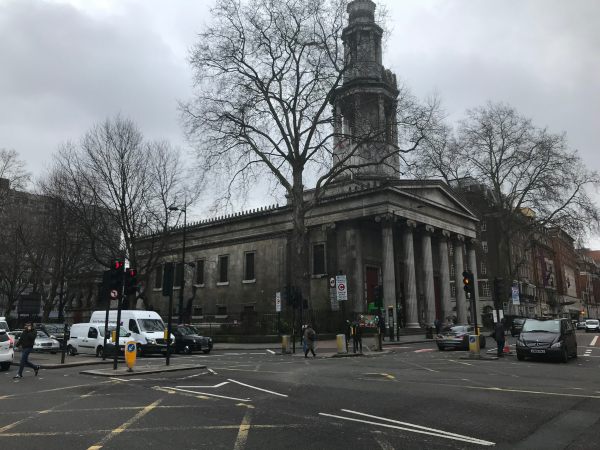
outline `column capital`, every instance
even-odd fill
[[[432,234],[435,232],[435,228],[433,226],[429,225],[424,225],[422,229],[425,233]]]
[[[444,240],[449,240],[451,236],[451,235],[450,231],[442,229],[440,231],[441,238],[446,239]]]
[[[379,223],[383,222],[389,224],[397,221],[398,219],[396,215],[392,213],[384,213],[386,214],[376,215],[374,218],[375,222]]]
[[[472,249],[473,249],[479,245],[479,241],[477,239],[473,238],[469,238],[468,237],[467,242]]]
[[[415,229],[417,226],[417,222],[409,219],[405,221],[405,226],[410,229]]]
[[[460,243],[464,243],[465,241],[465,237],[466,236],[457,234],[455,235],[454,236],[454,240]]]

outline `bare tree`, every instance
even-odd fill
[[[18,153],[14,150],[10,150],[2,148],[0,150],[0,179],[7,180],[0,185],[0,215],[3,213],[5,202],[9,194],[10,190],[24,190],[27,186],[30,180],[30,173],[26,170],[26,166],[25,162],[19,159]]]
[[[131,267],[137,267],[138,277],[146,286],[150,275],[156,265],[168,232],[175,219],[169,210],[170,206],[183,204],[184,198],[192,205],[198,194],[197,185],[187,186],[179,153],[166,142],[145,142],[141,133],[132,121],[118,116],[93,127],[82,139],[79,145],[65,144],[56,155],[52,178],[52,189],[81,227],[89,241],[91,255],[101,265],[108,267],[112,259],[127,259]],[[142,291],[141,297],[146,304],[146,297]]]
[[[523,117],[510,105],[489,102],[486,106],[467,111],[466,119],[460,122],[455,137],[433,143],[417,156],[420,160],[419,164],[423,172],[452,181],[468,175],[488,188],[491,195],[489,200],[501,230],[499,251],[505,261],[506,275],[516,279],[520,265],[526,262],[527,250],[518,252],[521,257],[512,253],[510,243],[516,236],[521,243],[533,242],[531,237],[543,227],[558,227],[577,238],[587,232],[597,231],[600,220],[600,211],[589,195],[588,190],[599,186],[600,180],[598,173],[588,169],[577,153],[569,148],[565,135],[551,133],[547,129],[536,127],[529,118]]]
[[[388,174],[399,175],[401,155],[415,149],[436,123],[438,103],[421,104],[405,89],[396,87],[395,77],[379,65],[376,69],[394,89],[398,90],[397,142],[386,141],[386,131],[381,124],[362,125],[346,132],[334,128],[336,118],[331,106],[349,68],[361,63],[353,46],[343,47],[341,38],[346,22],[347,0],[219,0],[213,10],[211,25],[201,34],[191,54],[197,92],[192,101],[180,105],[189,138],[197,144],[201,170],[227,182],[222,195],[227,201],[237,192],[246,192],[248,183],[258,180],[269,182],[287,196],[293,224],[291,262],[293,283],[306,291],[308,268],[307,214],[317,203],[331,183],[351,173],[358,174],[367,166],[389,166]],[[356,157],[364,145],[371,145],[376,157],[369,160]],[[309,182],[315,189],[306,191]]]

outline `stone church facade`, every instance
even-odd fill
[[[477,287],[477,266],[475,258],[476,216],[450,187],[437,180],[403,180],[398,177],[399,156],[385,157],[397,143],[398,133],[395,123],[398,91],[395,75],[382,66],[381,29],[374,21],[375,4],[369,0],[355,0],[348,5],[349,23],[343,33],[344,49],[362,57],[352,61],[341,88],[335,93],[334,110],[336,140],[333,158],[344,159],[353,135],[362,134],[366,128],[376,129],[381,137],[377,142],[362,146],[348,161],[351,166],[371,161],[382,161],[342,176],[338,182],[328,187],[320,202],[306,217],[310,246],[310,289],[304,306],[310,310],[331,311],[329,279],[339,273],[347,276],[348,298],[339,314],[365,313],[374,299],[376,286],[382,286],[385,310],[389,321],[407,328],[417,328],[433,324],[434,320],[456,317],[458,323],[467,323],[469,315],[468,306],[462,286],[462,271],[468,267],[474,274]],[[246,312],[275,313],[275,295],[290,284],[291,207],[286,205],[269,207],[187,225],[186,234],[186,269],[179,272],[185,275],[185,303],[191,302],[193,317],[223,319]],[[153,307],[166,316],[167,298],[162,296],[162,267],[158,267],[145,293]],[[181,230],[174,234],[164,261],[181,263]],[[179,295],[180,275],[175,283],[174,299]],[[290,306],[282,301],[282,314],[289,314]]]

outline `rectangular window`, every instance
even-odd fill
[[[325,253],[325,244],[323,243],[313,245],[313,275],[319,275],[326,274]]]
[[[486,221],[482,221],[481,224],[481,231],[485,231],[487,230],[487,226]]]
[[[454,264],[451,264],[450,267],[450,276],[452,279],[455,275],[455,268]]]
[[[487,268],[485,262],[481,262],[480,269],[480,274],[482,275],[486,275],[487,273]]]
[[[245,255],[244,279],[245,280],[254,280],[255,278],[255,252],[246,252]]]
[[[200,285],[204,285],[204,274],[205,260],[201,259],[196,261],[196,275],[195,280],[196,284]]]
[[[449,252],[449,256],[453,256],[454,252],[454,245],[451,243],[449,243],[448,248]]]
[[[456,288],[455,284],[452,284],[451,287],[451,297],[456,297]]]
[[[482,250],[484,253],[488,253],[488,245],[487,241],[483,241],[481,242],[482,248]]]
[[[164,266],[160,265],[155,269],[155,273],[154,288],[156,289],[160,289],[162,288],[163,274],[163,267]]]
[[[217,315],[227,315],[227,307],[225,306],[217,306]]]
[[[220,283],[224,283],[229,281],[228,274],[228,255],[221,255],[223,256],[219,256],[219,281]]]
[[[203,311],[202,307],[198,306],[194,306],[193,311],[193,315],[196,316],[201,316],[203,315]]]
[[[182,285],[183,277],[183,273],[184,267],[183,263],[176,263],[175,268],[175,273],[174,286],[180,286]]]
[[[255,308],[254,305],[244,305],[243,310],[246,313],[251,313],[255,312]]]
[[[480,297],[490,297],[490,286],[488,281],[480,281],[479,283],[479,287]]]

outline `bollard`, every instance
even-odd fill
[[[346,336],[343,334],[338,334],[337,336],[336,334],[337,352],[340,353],[347,353],[346,340]]]
[[[281,341],[282,349],[282,354],[289,354],[290,352],[289,348],[290,346],[290,336],[288,335],[282,335],[282,343]]]
[[[470,357],[475,358],[481,357],[480,356],[480,340],[478,335],[469,335],[469,347]]]

